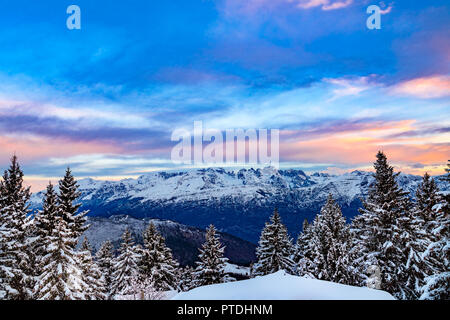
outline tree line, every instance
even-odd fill
[[[89,227],[86,216],[87,211],[79,212],[80,204],[76,202],[80,195],[76,181],[68,167],[59,184],[59,193],[50,182],[44,196],[42,210],[32,213],[29,207],[30,188],[24,186],[22,172],[16,156],[12,156],[10,167],[5,172],[0,183],[0,299],[17,300],[94,300],[117,299],[164,299],[163,292],[171,290],[188,290],[197,286],[224,282],[232,279],[224,273],[227,260],[223,255],[224,249],[219,240],[215,227],[211,225],[207,230],[205,242],[200,250],[199,260],[195,269],[190,267],[180,268],[155,225],[150,223],[143,234],[143,245],[136,245],[129,230],[125,230],[117,256],[110,241],[105,241],[94,256],[87,238],[82,236]]]
[[[450,289],[450,244],[449,193],[440,193],[434,180],[426,173],[417,188],[415,202],[399,186],[396,179],[399,174],[390,166],[384,153],[379,151],[375,164],[375,181],[369,188],[368,197],[362,201],[363,205],[356,217],[348,225],[339,206],[330,194],[325,204],[312,222],[304,221],[303,230],[294,244],[282,222],[279,214],[276,210],[262,232],[257,250],[258,261],[253,265],[252,272],[254,276],[265,275],[282,269],[291,274],[356,286],[366,286],[387,291],[397,298],[406,300],[425,299],[449,299]],[[446,175],[445,182],[450,181],[450,175]],[[450,172],[450,163],[445,171]]]
[[[143,234],[143,245],[136,245],[129,230],[125,230],[117,255],[110,240],[105,242],[94,255],[84,232],[88,229],[86,211],[79,212],[80,204],[76,202],[80,195],[76,181],[69,168],[59,183],[59,193],[50,182],[43,199],[42,209],[32,214],[28,204],[32,192],[23,185],[23,173],[17,161],[17,156],[13,156],[10,167],[4,174],[0,186],[0,299],[24,300],[31,299],[55,300],[162,299],[164,291],[175,290],[186,291],[199,286],[234,281],[225,271],[227,260],[215,226],[211,225],[207,228],[205,243],[201,247],[196,267],[180,267],[154,225],[150,223]],[[291,274],[339,283],[385,290],[400,299],[448,299],[450,290],[449,253],[450,244],[449,193],[440,193],[434,180],[426,173],[417,189],[414,202],[399,186],[396,179],[398,175],[389,164],[384,153],[379,152],[375,164],[375,181],[371,186],[359,214],[348,225],[331,193],[325,204],[312,222],[304,221],[302,231],[294,244],[276,209],[270,220],[262,231],[256,252],[257,260],[251,267],[251,276],[255,277],[283,270]],[[450,174],[444,178],[449,182]]]

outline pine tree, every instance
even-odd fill
[[[312,226],[308,223],[307,219],[305,219],[302,226],[302,231],[299,235],[296,243],[294,247],[294,252],[292,257],[295,267],[296,271],[295,273],[300,276],[304,276],[313,277],[312,272],[312,268],[310,268],[308,263],[309,259],[306,259],[306,257],[311,257],[312,252],[310,247],[311,242],[312,232],[311,233]]]
[[[187,266],[183,268],[178,268],[178,274],[179,284],[178,286],[181,291],[185,292],[195,288],[196,279],[195,278],[195,270],[191,266]]]
[[[434,180],[425,172],[422,182],[418,187],[416,194],[415,215],[421,218],[424,224],[425,229],[429,235],[430,233],[433,222],[436,221],[436,210],[434,210],[434,207],[441,202],[441,198],[439,194],[439,190]]]
[[[57,202],[57,195],[52,184],[50,182],[45,193],[43,201],[43,209],[38,211],[33,220],[35,240],[34,251],[36,255],[36,261],[38,262],[35,269],[35,274],[39,276],[41,271],[39,268],[40,262],[47,253],[45,248],[48,237],[52,236],[52,234],[56,228],[57,218],[59,214],[59,208]]]
[[[404,281],[403,290],[405,299],[417,299],[421,296],[424,280],[432,271],[426,262],[423,258],[423,254],[431,243],[435,242],[436,238],[433,233],[434,226],[436,222],[437,213],[435,209],[440,200],[439,191],[433,179],[426,173],[416,192],[416,202],[413,208],[403,216],[399,218],[399,224],[401,228],[401,237],[402,243],[407,259],[404,272],[403,271]]]
[[[442,210],[437,220],[436,227],[433,232],[437,240],[430,244],[423,256],[426,261],[431,268],[432,274],[426,277],[421,292],[422,294],[420,299],[427,300],[450,300],[450,227],[450,222],[449,213]]]
[[[157,290],[153,285],[152,281],[148,278],[143,279],[138,275],[132,279],[132,283],[130,292],[134,294],[126,296],[118,297],[119,299],[134,300],[163,300],[165,297],[165,293]]]
[[[10,168],[4,173],[0,191],[0,226],[1,230],[0,261],[0,275],[2,279],[1,284],[0,293],[5,299],[22,300],[32,298],[34,282],[34,277],[33,273],[35,257],[30,245],[33,239],[32,234],[32,220],[28,215],[30,211],[28,204],[31,195],[30,188],[23,187],[23,173],[15,155],[11,159]]]
[[[35,287],[35,298],[45,300],[82,300],[86,299],[85,293],[88,285],[84,284],[82,271],[79,266],[79,262],[80,256],[72,249],[75,245],[77,240],[69,228],[67,223],[60,215],[56,220],[55,228],[51,235],[46,237],[45,249],[48,254],[42,258],[40,269],[42,270]]]
[[[348,284],[352,282],[353,276],[351,270],[351,261],[349,251],[350,232],[339,206],[334,200],[331,194],[330,194],[325,205],[322,207],[321,212],[316,216],[310,231],[311,236],[308,255],[303,258],[309,260],[303,264],[308,266],[309,271],[315,278],[334,282]]]
[[[259,242],[259,246],[256,250],[257,261],[253,266],[252,274],[256,276],[261,275],[265,275],[276,272],[280,270],[284,270],[289,273],[293,274],[295,271],[294,263],[291,258],[293,251],[293,245],[286,228],[283,224],[277,209],[276,208],[271,218],[271,223],[266,223],[266,225],[262,232]]]
[[[73,233],[74,237],[79,238],[89,227],[86,223],[86,214],[89,212],[85,211],[78,214],[78,210],[81,204],[74,204],[80,195],[80,191],[77,191],[78,187],[77,182],[73,176],[69,167],[68,169],[67,167],[65,175],[59,182],[59,188],[58,203],[63,219],[67,222],[70,229]]]
[[[102,279],[104,286],[105,299],[110,300],[112,297],[111,291],[112,293],[113,267],[114,256],[113,253],[113,246],[111,241],[105,241],[97,252],[96,256],[97,264],[100,270],[101,276],[102,274]]]
[[[450,193],[446,192],[442,194],[441,201],[432,208],[436,213],[436,219],[434,223],[430,223],[431,233],[433,236],[433,240],[428,246],[422,257],[430,269],[429,275],[424,280],[424,285],[421,290],[421,294],[420,299],[427,300],[450,300],[450,212]],[[446,171],[448,174],[443,180],[450,182],[450,162]]]
[[[302,225],[302,231],[299,235],[296,242],[294,249],[294,253],[292,257],[292,261],[293,260],[295,264],[298,264],[303,257],[305,256],[305,252],[309,242],[310,237],[308,232],[309,224],[307,220],[308,219],[305,219]]]
[[[115,260],[114,267],[112,290],[113,295],[125,296],[134,294],[133,289],[136,279],[139,275],[138,265],[140,258],[130,232],[126,229],[122,237],[122,241],[118,256]]]
[[[82,242],[81,251],[79,254],[80,258],[80,266],[82,273],[83,282],[86,284],[86,288],[84,292],[86,299],[91,300],[106,300],[105,285],[100,269],[92,257],[92,249],[86,236]]]
[[[374,184],[370,186],[368,197],[363,203],[363,208],[359,210],[361,214],[354,218],[353,231],[357,237],[360,251],[360,256],[363,260],[363,268],[367,270],[370,266],[377,266],[381,271],[381,289],[387,291],[399,298],[404,298],[403,284],[401,279],[407,259],[406,255],[402,246],[403,242],[401,238],[402,228],[400,224],[400,218],[405,217],[408,213],[410,206],[408,197],[397,184],[396,179],[399,173],[395,174],[392,167],[388,164],[387,159],[384,153],[380,151],[377,155],[377,160],[374,164],[375,170],[375,180]]]
[[[6,240],[9,236],[9,230],[6,225],[6,216],[5,212],[7,207],[3,205],[5,198],[1,191],[3,188],[3,181],[0,180],[0,300],[6,299],[7,291],[7,287],[8,285],[6,281],[7,276],[13,275],[9,272],[10,268],[7,265],[8,260],[6,254]]]
[[[150,223],[143,235],[144,245],[140,252],[141,258],[139,265],[140,269],[140,274],[145,278],[151,279],[154,289],[163,291],[176,289],[177,285],[177,277],[176,270],[178,266],[177,262],[173,259],[171,251],[165,244],[165,240],[159,233],[153,223]]]
[[[200,250],[199,259],[195,273],[196,282],[196,286],[201,286],[213,284],[226,282],[229,280],[224,271],[226,262],[229,260],[224,257],[224,253],[225,247],[220,243],[219,238],[216,234],[216,229],[212,224],[207,229],[205,242]]]

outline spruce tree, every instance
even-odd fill
[[[86,214],[89,212],[85,211],[78,214],[78,210],[81,205],[74,202],[79,198],[80,194],[77,183],[71,172],[70,168],[67,168],[64,177],[59,182],[59,188],[58,203],[63,219],[67,222],[70,229],[73,233],[75,237],[79,238],[88,228],[89,226],[86,225]]]
[[[369,187],[369,193],[367,199],[363,201],[363,208],[359,210],[361,214],[354,218],[353,230],[358,240],[358,246],[360,250],[360,255],[363,265],[362,267],[367,270],[372,266],[377,266],[381,271],[381,289],[386,291],[399,298],[403,298],[402,277],[407,257],[403,247],[403,241],[401,237],[402,229],[400,218],[407,216],[410,207],[409,200],[406,194],[397,184],[396,179],[399,173],[394,173],[393,167],[389,165],[385,154],[380,151],[377,155],[377,160],[374,164],[375,172],[375,183]]]
[[[54,231],[59,214],[59,210],[57,195],[51,182],[47,186],[46,192],[44,195],[42,210],[39,210],[35,216],[34,220],[34,224],[37,230],[37,234],[40,238],[44,238],[49,235]]]
[[[207,229],[205,242],[200,250],[199,259],[196,270],[195,269],[196,286],[202,286],[226,282],[229,280],[225,273],[225,265],[228,259],[224,257],[224,253],[225,247],[220,243],[219,238],[216,234],[216,228],[211,224]]]
[[[150,223],[143,235],[143,247],[140,253],[141,258],[139,264],[141,277],[150,279],[155,289],[163,291],[176,289],[177,285],[177,275],[176,270],[178,266],[177,262],[173,259],[171,251],[165,244],[165,240],[157,230],[154,224]]]
[[[296,243],[294,247],[294,253],[292,257],[293,262],[297,264],[298,264],[301,259],[303,258],[305,254],[305,250],[309,242],[310,237],[308,232],[309,224],[307,220],[308,219],[305,219],[302,225],[302,230],[297,239]]]
[[[0,256],[0,275],[2,279],[1,284],[0,293],[6,299],[20,300],[31,299],[33,296],[34,276],[33,272],[35,258],[31,243],[33,239],[32,230],[32,221],[28,214],[30,213],[28,202],[31,195],[30,188],[24,187],[23,182],[23,173],[15,155],[11,159],[10,168],[4,172],[2,184],[0,186],[0,220],[1,235]]]
[[[83,282],[87,285],[84,294],[88,300],[106,300],[105,285],[104,280],[101,273],[100,269],[97,264],[92,257],[92,249],[86,236],[82,243],[81,252],[79,252],[80,260],[80,266],[82,273]]]
[[[293,251],[293,245],[286,228],[283,224],[277,209],[276,208],[271,218],[271,223],[267,223],[261,234],[259,245],[256,250],[257,261],[253,266],[252,274],[256,276],[261,275],[265,275],[276,272],[280,270],[284,270],[289,273],[293,274],[295,271],[294,263],[291,258]]]
[[[112,287],[112,291],[113,295],[124,296],[136,294],[132,290],[139,275],[138,262],[139,264],[140,257],[134,242],[133,242],[131,234],[127,228],[122,236],[122,241],[118,256],[115,260]]]
[[[330,194],[325,205],[322,208],[320,213],[316,216],[310,231],[311,237],[309,246],[310,248],[309,252],[304,259],[310,260],[304,263],[308,266],[309,274],[312,274],[315,278],[339,283],[348,284],[352,282],[353,276],[351,272],[351,264],[349,243],[350,239],[350,232],[339,206],[334,200],[331,194]]]
[[[195,288],[196,282],[195,276],[195,272],[194,268],[190,266],[187,266],[183,268],[178,268],[178,274],[179,284],[178,286],[180,290],[184,292],[192,289]]]
[[[83,280],[83,274],[79,265],[80,255],[72,249],[75,245],[77,240],[69,228],[67,223],[60,215],[56,220],[55,228],[51,235],[47,236],[45,242],[45,250],[47,253],[40,262],[41,264],[40,268],[42,272],[38,278],[35,288],[35,298],[43,300],[86,300],[86,293],[88,287]]]
[[[114,271],[113,266],[114,259],[113,250],[113,246],[111,241],[105,241],[97,252],[96,256],[97,264],[100,270],[101,275],[104,286],[105,299],[109,300],[113,297],[111,293],[112,291],[113,271]]]
[[[6,240],[9,235],[9,232],[6,226],[6,217],[5,213],[6,209],[2,204],[4,200],[2,193],[0,192],[0,300],[6,299],[7,292],[6,290],[7,286],[6,277],[10,269],[7,265],[6,246]],[[0,190],[3,189],[3,181],[0,180]]]
[[[434,221],[436,221],[436,210],[434,210],[434,207],[441,202],[441,197],[439,194],[439,190],[436,184],[434,179],[429,176],[426,172],[422,181],[419,185],[416,194],[415,215],[419,217],[423,221],[426,232],[431,235],[430,229]]]
[[[436,237],[436,241],[430,244],[423,256],[428,265],[430,266],[432,273],[424,279],[424,285],[421,290],[421,294],[420,299],[427,300],[450,300],[450,239],[450,220],[448,211],[441,211],[437,219],[436,227],[433,231],[433,233]]]
[[[42,210],[38,211],[33,220],[34,234],[36,238],[35,242],[34,249],[36,255],[37,265],[35,269],[35,274],[39,275],[41,271],[39,268],[40,263],[38,262],[47,254],[46,249],[46,241],[52,234],[56,228],[57,218],[59,214],[59,208],[57,202],[57,195],[52,184],[50,182],[47,187],[46,193],[44,194],[43,205]]]
[[[420,299],[427,300],[446,300],[450,299],[450,224],[450,192],[444,192],[439,203],[432,208],[436,213],[436,218],[435,222],[430,224],[431,232],[433,236],[433,240],[428,246],[422,257],[430,270],[428,275],[424,280],[424,285],[421,290],[421,294]],[[450,162],[446,171],[448,174],[444,178],[445,181],[450,182]]]
[[[311,233],[312,226],[308,223],[307,219],[305,219],[302,226],[302,231],[299,235],[297,239],[296,243],[294,247],[294,252],[292,257],[295,267],[295,273],[300,276],[304,276],[313,277],[312,273],[312,269],[308,263],[311,259],[306,259],[307,257],[311,257],[311,243],[312,231]]]
[[[436,237],[433,233],[434,226],[436,222],[437,214],[435,208],[440,200],[439,191],[433,179],[426,173],[423,178],[422,182],[416,191],[416,202],[413,208],[407,211],[405,215],[399,218],[399,225],[401,229],[401,235],[402,245],[407,259],[404,267],[405,269],[402,274],[403,280],[402,290],[403,294],[402,299],[417,299],[421,296],[425,278],[429,274],[433,272],[424,259],[423,255],[429,245],[435,241]]]

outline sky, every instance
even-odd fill
[[[383,150],[398,171],[416,174],[442,174],[450,153],[450,6],[449,1],[282,0],[229,0],[113,1],[93,0],[49,1],[0,1],[0,168],[5,169],[12,155],[16,153],[25,172],[27,183],[38,191],[50,180],[56,181],[69,165],[78,178],[89,177],[114,180],[138,176],[152,171],[180,168],[169,159],[175,142],[171,141],[171,133],[177,128],[193,128],[194,121],[203,121],[204,126],[223,130],[231,128],[280,129],[280,167],[335,173],[371,169],[377,150]],[[69,30],[66,25],[68,5],[77,4],[81,10],[81,30]],[[368,6],[374,4],[381,8],[381,29],[369,30],[366,25]]]

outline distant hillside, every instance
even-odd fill
[[[103,242],[107,240],[112,241],[116,249],[120,246],[121,236],[126,228],[129,229],[137,243],[142,243],[142,233],[151,221],[154,223],[160,233],[165,237],[167,246],[171,248],[175,258],[183,265],[194,265],[199,253],[198,249],[205,240],[205,230],[187,226],[171,221],[167,221],[156,219],[137,219],[127,216],[120,215],[108,218],[98,217],[89,217],[90,228],[85,234],[96,252]],[[219,233],[221,242],[226,246],[225,252],[225,256],[229,258],[231,263],[242,265],[248,265],[255,260],[255,245],[246,241],[225,233]]]

